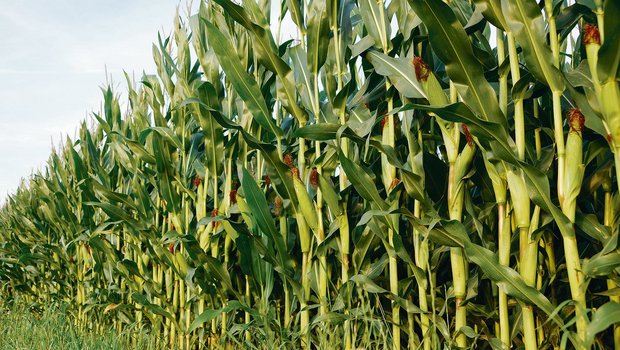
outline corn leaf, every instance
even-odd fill
[[[551,49],[547,46],[545,36],[545,23],[540,9],[534,0],[502,0],[502,7],[509,27],[514,34],[517,41],[523,49],[525,61],[532,74],[540,81],[548,85],[552,91],[559,92],[564,91],[564,82],[558,69],[554,67]]]

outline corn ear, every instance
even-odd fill
[[[502,169],[497,169],[501,166],[492,163],[488,158],[488,156],[483,157],[485,167],[489,176],[491,180],[496,200],[496,203],[500,204],[502,203],[506,203],[506,196],[507,192],[506,183],[506,178],[505,171],[502,171]]]
[[[528,228],[530,225],[530,199],[528,195],[528,190],[522,175],[518,170],[511,169],[507,173],[507,180],[512,200],[516,224],[520,228]]]
[[[189,267],[185,258],[180,250],[175,251],[175,259],[177,266],[178,270],[183,278],[186,276],[188,271]]]
[[[298,206],[305,220],[308,225],[313,231],[317,229],[318,225],[318,221],[315,206],[308,193],[305,186],[301,180],[296,176],[293,180],[294,187],[298,200]]]
[[[236,197],[239,210],[242,216],[243,220],[247,223],[248,227],[254,227],[253,218],[252,220],[251,214],[250,216],[251,211],[244,197],[237,193],[237,197]]]
[[[308,253],[310,249],[310,231],[307,223],[301,211],[296,212],[296,218],[298,229],[301,249],[302,253]]]
[[[576,199],[580,192],[584,174],[585,167],[583,163],[582,129],[584,125],[584,117],[579,110],[574,109],[569,112],[569,121],[570,129],[566,143],[566,156],[564,186],[565,191],[562,199],[561,206],[563,210],[573,222],[576,208]]]

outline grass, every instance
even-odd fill
[[[125,332],[118,334],[112,329],[105,330],[102,334],[92,331],[81,331],[73,323],[66,304],[55,304],[42,308],[37,305],[29,305],[17,302],[9,304],[0,301],[0,350],[17,350],[62,349],[67,350],[130,349],[154,350],[167,348],[161,342],[151,335],[140,332]]]

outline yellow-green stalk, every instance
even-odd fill
[[[604,201],[604,225],[608,227],[613,228],[614,222],[614,205],[613,207],[611,188],[612,190],[611,177],[611,169],[608,175],[604,178],[602,186],[605,194]],[[614,344],[616,349],[620,348],[620,325],[616,324],[614,326]],[[608,278],[607,285],[609,290],[613,290],[614,288],[618,288],[618,285],[612,280]],[[620,303],[620,296],[615,295],[610,297],[610,301]]]
[[[450,220],[462,221],[462,215],[464,195],[467,188],[466,180],[464,178],[470,168],[475,152],[475,145],[467,128],[463,123],[463,128],[468,141],[463,149],[454,162],[450,162],[449,168],[448,189],[448,205]],[[453,277],[453,290],[455,298],[456,309],[455,322],[455,329],[458,333],[461,328],[467,325],[466,319],[467,315],[466,307],[464,304],[467,293],[468,265],[463,252],[463,248],[451,248],[450,252]],[[465,334],[461,333],[457,336],[457,346],[462,347],[467,347],[467,340]],[[454,128],[455,132],[459,132],[458,128]]]
[[[597,19],[597,24],[600,29],[601,27],[600,34],[601,44],[604,40],[604,16],[603,1],[601,0],[594,0],[595,6],[596,8],[594,12],[595,12]]]
[[[221,205],[221,212],[228,217],[232,199],[232,164],[233,164],[231,151],[229,152],[226,163],[225,173],[226,175],[224,185],[224,196]],[[224,267],[228,269],[229,255],[229,251],[232,244],[232,238],[226,233],[224,240]],[[221,316],[221,336],[224,337],[227,330],[227,313],[223,312]],[[258,171],[258,179],[262,178],[262,164],[258,163],[257,167]],[[223,308],[228,304],[228,300],[223,300]],[[189,348],[189,337],[187,341]],[[189,322],[186,326],[189,327]],[[256,154],[260,156],[260,153]],[[217,212],[213,213],[217,215]],[[236,189],[235,194],[236,196]]]
[[[317,245],[320,245],[325,240],[325,231],[323,221],[323,211],[322,213],[323,203],[322,192],[318,185],[318,176],[322,176],[322,168],[321,164],[316,164],[318,165],[309,172],[309,183],[316,191],[316,204],[313,209],[316,211],[317,223],[315,231],[317,240]],[[320,253],[318,261],[318,279],[320,306],[320,314],[323,315],[327,314],[327,301],[328,269],[326,255],[325,253]],[[320,116],[321,112],[320,108],[319,81],[318,68],[315,76],[313,73],[313,80],[314,96],[312,108],[316,125],[320,124]],[[317,140],[315,143],[315,160],[321,156],[321,143]]]
[[[535,206],[532,218],[531,220],[529,236],[532,237],[533,233],[538,229],[540,220],[540,207]],[[538,246],[543,249],[547,249],[547,246],[549,246],[547,253],[548,257],[547,265],[553,264],[555,265],[554,253],[548,250],[553,250],[552,240],[548,240],[552,244],[550,245],[541,238],[538,242]],[[542,154],[540,133],[542,128],[538,127],[535,130],[535,144],[536,160],[540,160],[541,154]],[[544,328],[541,325],[546,321],[540,317],[537,318],[538,340],[538,345],[543,344],[545,336]],[[541,290],[542,288],[543,275],[542,258],[540,264],[538,264],[537,273],[536,289]],[[539,120],[539,114],[538,101],[533,98],[533,113],[535,118]],[[548,267],[550,273],[555,273],[555,266],[551,267]]]
[[[557,169],[558,173],[557,178],[557,192],[560,199],[564,197],[564,189],[565,153],[565,146],[563,130],[563,123],[561,107],[561,98],[563,91],[552,90],[552,103],[554,130],[554,139],[556,146],[558,165]],[[558,38],[555,19],[553,12],[553,0],[545,0],[545,11],[547,18],[547,22],[549,26],[550,40],[550,45],[553,56],[553,64],[556,68],[560,68],[560,58]]]
[[[449,165],[448,192],[448,206],[450,219],[461,221],[462,215],[464,190],[465,184],[462,179],[468,172],[475,153],[475,144],[467,126],[463,124],[463,130],[468,142],[459,155],[460,132],[458,123],[448,123],[440,119],[437,119],[443,138]],[[467,271],[467,264],[461,248],[451,248],[450,253],[453,278],[453,290],[456,304],[455,323],[456,332],[467,325],[466,320],[467,311],[464,303],[466,295]],[[435,76],[421,58],[415,56],[413,63],[417,79],[421,84],[431,105],[442,106],[448,104],[448,99]],[[465,334],[461,333],[456,338],[457,347],[467,347],[467,341]],[[455,103],[458,97],[454,84],[450,82],[450,102]]]
[[[419,230],[413,228],[414,244],[414,257],[416,265],[423,271],[427,271],[428,267],[428,258],[429,252],[428,241],[420,235]],[[424,314],[420,314],[420,325],[424,350],[430,350],[432,345],[432,336],[430,333],[430,321],[428,315]],[[418,283],[419,303],[420,309],[425,312],[429,311],[427,297],[427,291],[425,285]],[[421,206],[419,200],[414,200],[414,215],[417,219],[421,217]]]
[[[307,302],[310,296],[310,289],[308,264],[310,259],[309,255],[311,243],[310,225],[316,228],[317,222],[316,213],[312,202],[300,178],[300,171],[296,168],[291,166],[291,171],[295,192],[298,197],[298,209],[296,213],[296,218],[300,242],[300,246],[302,254],[302,274],[301,279],[303,296],[300,301],[301,313],[300,319],[301,333],[301,347],[305,349],[310,346],[308,337],[310,320],[308,306]],[[289,166],[292,165],[292,161],[287,160],[287,154],[283,158]],[[305,212],[309,215],[306,219]]]
[[[509,266],[510,256],[510,238],[511,234],[510,223],[510,206],[505,200],[503,204],[498,203],[498,253],[499,264],[505,266]],[[508,303],[508,296],[503,290],[499,290],[499,306],[500,328],[500,338],[503,344],[510,347],[511,342]]]
[[[393,335],[393,349],[400,349],[400,307],[392,300],[392,319],[393,325],[392,329]],[[388,263],[390,286],[390,292],[398,296],[398,265],[396,256],[390,254]],[[396,169],[389,164],[385,155],[382,155],[383,180],[388,193],[392,191],[394,181],[396,178]],[[395,143],[394,126],[394,117],[391,115],[384,118],[385,122],[383,126],[383,142],[388,145],[394,147]],[[389,243],[393,248],[394,231],[392,228],[388,228],[388,239]],[[388,101],[388,110],[392,110],[392,101],[390,97]]]
[[[525,142],[524,117],[523,102],[522,98],[513,95],[514,111],[515,135],[515,141],[517,148],[517,154],[520,160],[525,160]],[[511,77],[513,86],[520,80],[520,75],[519,64],[514,36],[512,32],[507,33],[508,50],[509,56]]]
[[[206,206],[208,186],[208,182],[204,181],[201,177],[197,175],[194,179],[194,185],[197,185],[197,191],[195,203],[195,217],[199,220],[207,216],[207,211]],[[205,232],[206,228],[204,226],[200,226],[197,230],[198,231],[197,236],[199,243],[203,249],[206,247],[206,241],[203,243],[201,242],[203,238],[208,235]],[[200,296],[198,303],[198,315],[201,315],[205,310],[205,296]],[[199,329],[199,339],[200,343],[204,343],[204,328]]]
[[[218,185],[218,174],[213,174],[211,179],[213,187],[212,199],[213,201],[213,207],[212,216],[216,216],[218,213],[219,204]],[[218,236],[214,236],[212,235],[209,240],[211,255],[214,259],[218,257],[219,245],[219,241]],[[214,342],[217,337],[216,331],[217,327],[217,320],[214,318],[211,323],[211,333],[212,339]],[[215,233],[217,225],[217,222],[211,222],[210,224],[211,230]],[[222,320],[225,321],[225,317],[223,315]]]
[[[415,56],[412,62],[414,66],[417,80],[422,83],[424,89],[429,96],[429,101],[440,102],[447,99],[434,75],[430,72],[430,68],[425,64],[419,56]],[[426,273],[429,269],[429,245],[427,239],[423,238],[419,230],[413,227],[414,258],[416,266]],[[420,314],[420,325],[424,350],[430,350],[433,344],[433,334],[429,317],[425,314]],[[419,301],[420,309],[425,312],[429,311],[427,291],[426,285],[419,283],[418,287]],[[408,139],[411,165],[412,169],[416,168],[412,154],[415,154],[413,136],[408,135]],[[421,208],[421,204],[418,200],[414,200],[414,217],[420,218],[422,213]],[[419,148],[423,144],[422,131],[418,129],[417,142]],[[406,125],[405,130],[410,133],[410,126]],[[431,299],[434,294],[431,287]]]
[[[601,86],[598,74],[597,66],[598,64],[598,52],[602,43],[600,32],[598,28],[592,24],[586,23],[583,27],[583,43],[586,49],[586,56],[591,76],[594,89],[598,99],[601,104]]]
[[[535,286],[536,280],[535,280],[537,264],[537,244],[530,239],[529,229],[530,223],[530,202],[524,179],[520,173],[517,174],[514,170],[510,170],[507,175],[509,188],[513,202],[513,208],[518,226],[520,231],[520,251],[519,270],[526,283],[531,286]],[[523,102],[522,97],[513,95],[514,111],[515,141],[517,148],[517,156],[521,161],[525,161],[525,128]],[[535,320],[533,310],[533,305],[522,305],[523,323],[523,338],[526,350],[532,350],[537,348],[535,325]],[[519,65],[514,36],[512,32],[508,32],[507,35],[509,51],[510,68],[513,87],[520,79]]]
[[[494,164],[489,161],[487,156],[483,157],[485,166],[491,180],[497,206],[498,224],[497,223],[498,241],[498,252],[499,262],[501,265],[508,266],[510,257],[510,241],[511,235],[509,221],[510,223],[510,212],[507,208],[507,194],[506,173],[502,164]],[[506,346],[510,346],[510,333],[507,296],[501,288],[498,292],[499,318],[497,328],[497,336]]]
[[[400,312],[400,308],[396,302],[392,300],[392,348],[396,350],[401,348]],[[395,114],[387,114],[382,132],[382,142],[394,148],[395,144]],[[393,181],[396,177],[396,169],[388,161],[386,156],[381,154],[382,174],[382,179],[385,187],[388,192],[391,190]],[[398,296],[398,265],[396,257],[390,254],[388,262],[390,289],[391,293]],[[388,28],[389,24],[386,20],[386,27],[381,26],[381,43],[384,54],[388,54],[389,48]],[[383,23],[386,17],[385,10],[385,0],[379,0],[379,14],[380,22]],[[390,246],[394,247],[393,241],[395,232],[392,228],[388,228],[388,239]],[[393,101],[392,97],[388,97],[387,102],[387,111],[393,110]],[[386,93],[390,90],[391,84],[387,78],[385,84]],[[399,114],[396,114],[397,119]]]
[[[567,158],[564,183],[565,194],[560,203],[563,212],[571,222],[575,223],[575,216],[577,203],[576,201],[580,191],[584,174],[582,143],[582,131],[584,127],[585,119],[582,113],[577,109],[573,109],[568,112],[569,125],[570,127],[566,143],[567,149]],[[564,246],[568,276],[572,298],[575,302],[576,323],[578,336],[580,340],[585,340],[587,324],[585,292],[583,288],[584,277],[581,271],[581,266],[576,237],[564,237]]]
[[[520,233],[520,251],[519,268],[521,275],[526,283],[531,286],[535,286],[536,278],[537,256],[537,247],[535,243],[530,240],[530,202],[527,189],[523,175],[519,170],[512,169],[507,172],[507,179],[512,201],[512,206],[517,227]],[[532,349],[537,347],[535,327],[535,322],[532,305],[522,304],[523,316],[523,341],[527,349]]]
[[[505,169],[492,164],[484,157],[486,167],[491,177],[496,201],[498,208],[498,258],[501,265],[508,266],[510,255],[510,238],[511,234],[509,226],[505,223],[511,219],[507,210],[506,194],[507,190],[505,176]],[[498,292],[499,316],[498,325],[499,329],[498,336],[504,345],[510,347],[510,329],[508,309],[508,299],[506,294],[501,288]],[[508,72],[500,73],[499,82],[499,102],[500,108],[505,115],[507,115],[508,109]],[[506,57],[504,39],[504,32],[498,28],[496,28],[497,36],[496,40],[497,44],[498,67],[505,63]]]
[[[253,227],[254,225],[253,219],[251,215],[251,210],[244,197],[236,192],[235,199],[237,204],[243,220],[247,225],[249,227]],[[245,276],[245,300],[248,306],[252,305],[251,304],[251,296],[250,291],[249,280],[248,276]],[[250,314],[246,311],[244,315],[247,324],[250,322]],[[245,334],[245,339],[249,341],[251,339],[251,335],[248,330]]]
[[[310,231],[307,223],[301,211],[297,209],[296,218],[298,227],[298,231],[302,253],[302,288],[304,295],[300,302],[301,310],[301,347],[305,349],[310,346],[308,337],[309,331],[309,312],[307,309],[307,302],[310,297],[310,291],[308,263],[310,258],[309,254],[311,241]],[[304,178],[306,166],[306,160],[305,156],[306,148],[305,139],[300,137],[298,141],[299,146],[298,151],[298,168],[293,167],[292,158],[289,160],[285,159],[284,161],[291,169],[292,176],[294,183],[296,178],[299,179]],[[302,48],[307,48],[306,43],[306,34],[304,26],[297,26],[298,31],[297,34]],[[299,125],[300,128],[306,126],[305,123]],[[302,2],[302,7],[306,5]]]
[[[332,32],[334,37],[334,55],[336,63],[336,73],[337,89],[340,93],[343,87],[343,61],[344,54],[340,52],[341,48],[342,36],[341,30],[338,19],[339,7],[338,1],[333,1],[332,4],[330,23]],[[339,221],[340,245],[342,265],[341,268],[341,283],[345,284],[349,279],[348,273],[349,269],[350,236],[347,212],[347,206],[342,204],[343,211],[337,218]],[[351,350],[352,344],[350,326],[350,320],[344,321],[345,350]],[[339,191],[342,191],[346,186],[347,182],[346,173],[340,168],[339,177]],[[341,150],[344,155],[348,157],[349,149],[349,140],[344,137],[341,141]],[[345,126],[346,120],[345,108],[340,108],[337,112],[340,124]]]

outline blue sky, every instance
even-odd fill
[[[100,88],[106,81],[105,69],[123,98],[125,91],[123,69],[139,78],[143,71],[154,74],[155,68],[151,56],[151,45],[156,40],[158,31],[170,32],[179,1],[115,0],[97,1],[62,0],[50,1],[5,1],[0,2],[0,131],[0,205],[18,186],[21,178],[28,177],[34,170],[42,167],[49,156],[52,143],[56,144],[67,135],[73,136],[79,123],[93,111],[98,111],[102,100]],[[179,10],[182,15],[187,14],[184,0]]]

